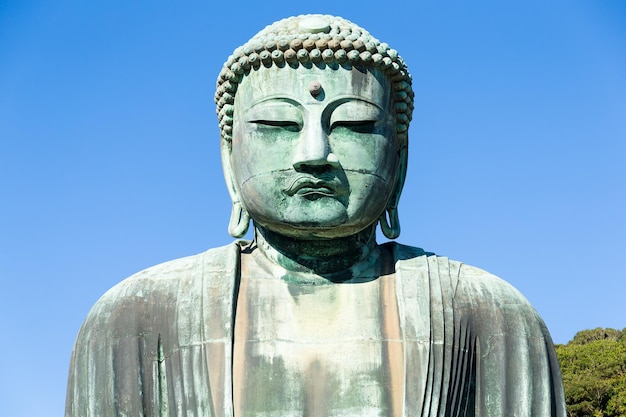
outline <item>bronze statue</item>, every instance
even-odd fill
[[[216,97],[225,178],[234,205],[228,232],[242,238],[252,218],[255,238],[149,268],[116,285],[96,303],[81,329],[72,357],[66,412],[66,417],[159,416],[500,416],[565,416],[562,387],[557,360],[547,329],[530,304],[509,284],[482,270],[415,248],[394,243],[376,244],[375,233],[378,223],[386,237],[394,240],[400,234],[398,204],[406,173],[408,130],[413,104],[410,74],[397,52],[349,21],[334,16],[310,15],[287,18],[266,28],[230,56],[218,78]]]

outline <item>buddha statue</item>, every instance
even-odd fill
[[[229,231],[234,238],[243,238],[252,219],[254,238],[149,268],[126,279],[107,292],[92,309],[80,330],[72,356],[66,410],[66,417],[157,416],[238,417],[319,416],[499,416],[565,416],[562,383],[553,345],[543,321],[524,297],[506,282],[480,269],[412,247],[394,243],[376,244],[376,228],[392,241],[400,235],[398,203],[406,175],[408,130],[414,100],[408,68],[397,52],[351,22],[334,16],[308,15],[284,19],[265,28],[229,57],[218,77],[216,96],[225,179],[233,203]]]

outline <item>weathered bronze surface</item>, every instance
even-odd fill
[[[233,206],[229,232],[236,238],[244,235],[252,218],[256,238],[149,268],[119,283],[98,301],[83,324],[73,352],[66,410],[66,417],[159,416],[565,416],[562,385],[553,346],[543,322],[522,295],[504,281],[480,269],[397,243],[376,244],[375,233],[378,223],[386,237],[396,238],[400,231],[397,207],[406,172],[406,153],[413,98],[409,72],[397,52],[348,21],[331,16],[311,15],[285,19],[263,30],[230,57],[219,77],[216,98],[221,131],[224,171]]]

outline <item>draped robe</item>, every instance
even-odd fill
[[[66,405],[66,417],[165,417],[233,417],[233,342],[239,281],[242,242],[226,246],[155,266],[132,276],[109,290],[93,307],[80,330],[72,355]],[[392,376],[393,416],[565,417],[562,382],[554,348],[544,323],[526,299],[508,283],[482,270],[410,247],[391,243],[383,246],[395,259],[395,274],[378,278],[392,280],[398,328],[393,331],[400,339],[401,348],[394,351],[396,365]]]

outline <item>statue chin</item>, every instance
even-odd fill
[[[277,221],[275,212],[272,217],[259,215],[260,213],[252,211],[251,216],[255,223],[271,231],[282,235],[286,237],[296,238],[311,239],[319,238],[328,239],[343,237],[355,233],[355,226],[350,227],[347,223],[349,219],[346,208],[339,202],[333,199],[325,198],[328,201],[313,205],[309,210],[303,210],[299,207],[289,207],[280,213],[281,219]],[[321,210],[319,206],[326,207]]]

